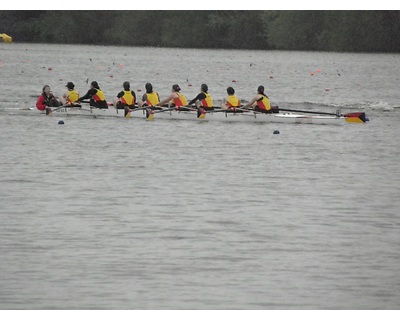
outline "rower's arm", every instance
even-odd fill
[[[192,105],[195,101],[200,100],[205,98],[204,92],[203,94],[202,92],[200,93],[193,99],[189,102],[188,101],[188,105]]]
[[[258,100],[258,96],[255,96],[250,102],[243,106],[244,109],[248,109],[248,108],[253,106],[254,103]]]
[[[163,100],[158,103],[159,104],[156,104],[161,106],[168,103],[176,97],[176,96],[173,92],[172,94]]]

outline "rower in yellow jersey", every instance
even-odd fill
[[[90,99],[90,106],[97,108],[103,108],[108,109],[108,105],[103,91],[100,88],[97,82],[98,81],[92,81],[90,85],[90,88],[86,94],[78,99],[78,102],[82,101],[86,99]]]
[[[207,84],[202,84],[200,89],[201,91],[198,95],[189,102],[188,105],[193,105],[191,104],[195,103],[197,108],[199,109],[212,110],[213,108],[213,101],[209,93],[208,92],[208,88]]]
[[[73,82],[68,82],[66,86],[66,87],[68,90],[63,96],[61,99],[63,105],[64,105],[68,104],[74,106],[79,107],[81,106],[78,101],[79,97],[79,92],[75,89],[73,88],[75,87]]]
[[[257,90],[257,95],[252,98],[243,108],[247,109],[253,106],[253,110],[256,111],[266,113],[270,113],[271,111],[270,99],[265,95],[264,90],[264,86],[260,85]]]
[[[227,90],[228,97],[224,98],[221,104],[221,109],[224,109],[229,110],[227,109],[235,110],[236,108],[240,108],[241,104],[239,98],[235,95],[235,91],[233,87],[228,87]]]
[[[134,91],[130,89],[130,83],[126,80],[123,84],[123,91],[119,92],[115,98],[114,99],[114,107],[115,105],[117,109],[125,109],[125,107],[130,107],[128,108],[133,109],[136,101],[136,95]]]
[[[174,84],[172,87],[172,93],[166,98],[158,103],[157,105],[162,106],[168,103],[168,107],[174,106],[178,111],[181,107],[187,106],[187,100],[185,96],[181,93],[180,92],[181,89],[178,84]]]
[[[138,102],[139,109],[145,106],[149,107],[149,110],[146,110],[146,116],[147,120],[153,120],[154,116],[154,111],[153,111],[160,101],[159,95],[157,92],[153,91],[153,88],[151,83],[146,83],[145,87],[146,91],[146,93],[142,96],[142,100]]]
[[[153,91],[153,88],[151,83],[146,83],[145,87],[146,91],[146,93],[142,96],[142,100],[138,102],[139,107],[143,107],[145,105],[151,107],[155,107],[160,101],[159,95],[157,92]]]

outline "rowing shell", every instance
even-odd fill
[[[137,110],[134,109],[126,115],[124,109],[118,109],[111,107],[107,109],[91,108],[79,108],[65,107],[54,109],[49,116],[80,116],[103,117],[117,117],[134,118],[148,120],[155,120],[159,119],[176,120],[207,121],[238,122],[261,123],[284,123],[307,124],[342,125],[348,122],[365,122],[365,113],[354,113],[350,116],[336,115],[306,115],[298,113],[289,112],[275,113],[262,113],[254,111],[236,112],[227,112],[220,110],[212,111],[208,111],[204,117],[198,117],[197,110],[189,111],[178,111],[174,109],[169,109],[165,108],[161,110],[149,111],[147,109]],[[37,112],[36,108],[28,108],[31,110]]]

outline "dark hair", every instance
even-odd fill
[[[91,84],[94,88],[99,89],[100,89],[98,84],[97,81],[92,81]]]
[[[45,90],[48,86],[50,89],[50,86],[48,85],[44,85],[42,89],[43,94]]]
[[[72,90],[74,87],[74,86],[73,82],[68,82],[66,86],[67,88]]]
[[[124,91],[125,90],[129,90],[130,88],[130,83],[127,81],[126,80],[123,84]]]
[[[227,90],[228,95],[232,95],[236,92],[235,91],[233,87],[228,87]]]
[[[152,93],[153,92],[153,88],[151,83],[146,83],[145,88],[146,88],[146,92],[148,93]]]
[[[179,92],[181,89],[178,84],[174,84],[172,87],[172,88],[175,92]]]
[[[209,91],[208,90],[208,88],[207,84],[202,84],[201,86],[201,90],[205,92]]]
[[[257,90],[258,93],[264,95],[264,86],[260,85]]]

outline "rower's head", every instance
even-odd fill
[[[172,87],[172,91],[175,92],[179,92],[181,89],[178,84],[174,84]]]
[[[91,84],[92,89],[93,88],[100,89],[98,84],[97,81],[92,81]]]
[[[50,86],[49,85],[45,85],[42,89],[42,93],[44,93],[48,95],[50,94],[51,90]]]
[[[66,86],[69,90],[73,90],[74,89],[74,85],[73,82],[68,82],[66,85]]]
[[[208,93],[206,92],[208,92],[208,88],[207,84],[202,84],[201,87],[201,91]]]
[[[123,84],[123,87],[125,91],[130,90],[130,83],[127,81],[126,80]]]
[[[264,86],[260,85],[257,90],[258,94],[264,94]]]
[[[233,87],[228,87],[227,90],[227,94],[230,95],[234,95],[235,91]]]
[[[151,93],[153,92],[153,88],[151,83],[146,83],[145,87],[146,91],[146,93]]]
[[[50,96],[51,92],[50,86],[47,84],[43,87],[42,92],[42,94],[45,94],[46,96]]]

